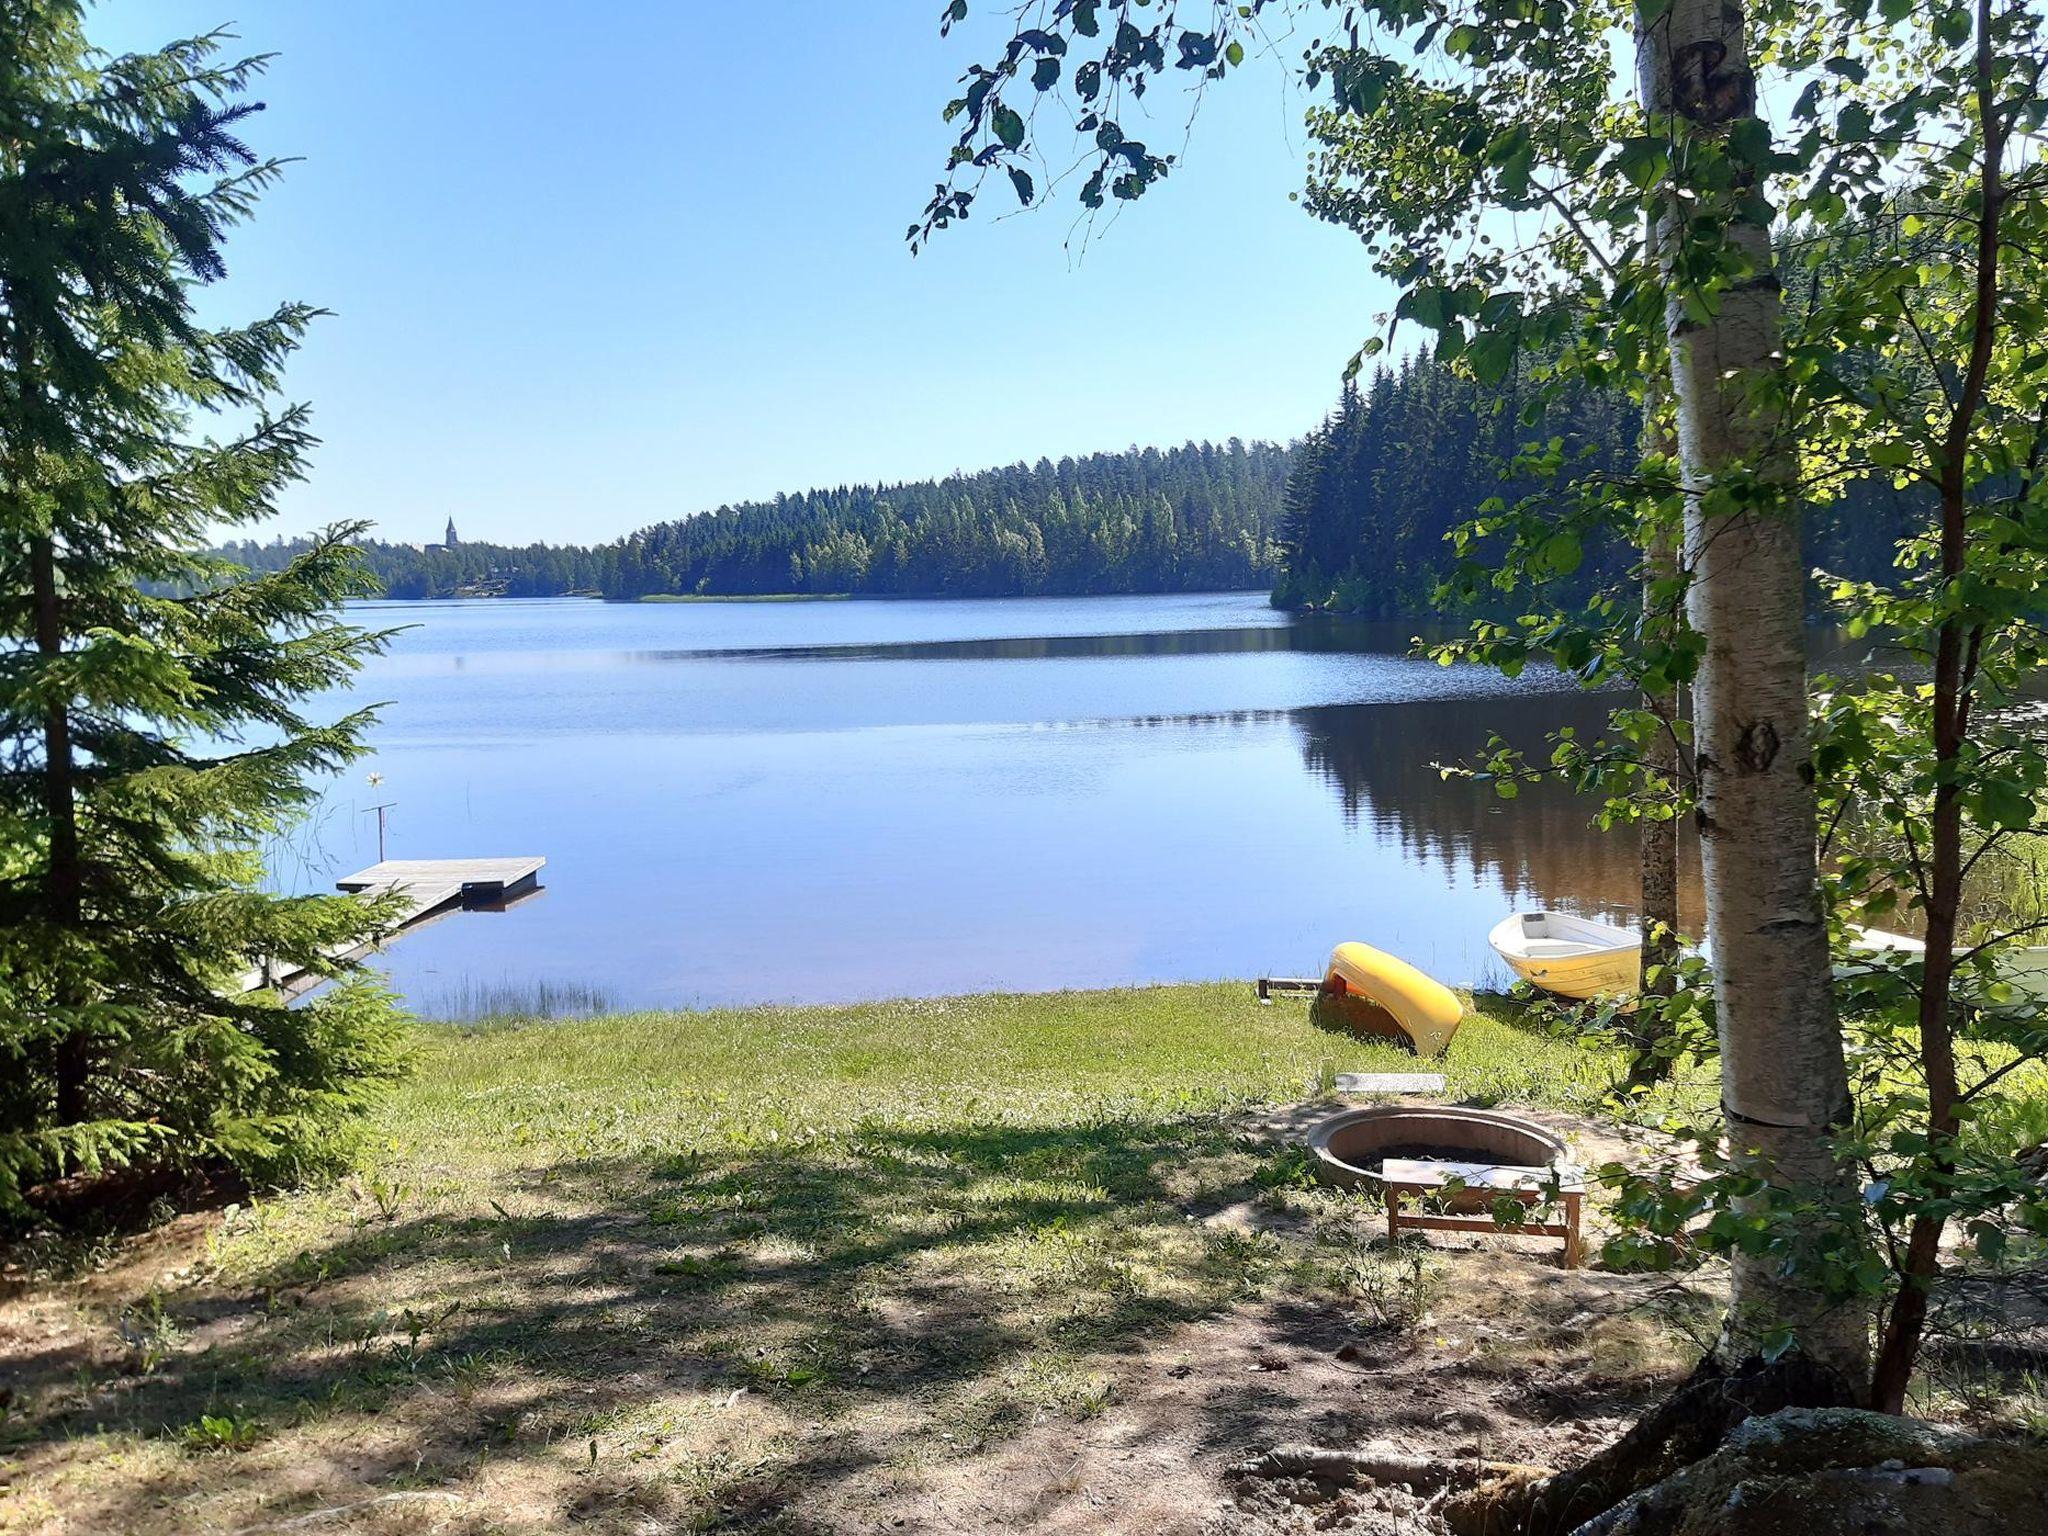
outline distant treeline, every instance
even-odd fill
[[[1549,403],[1536,427],[1521,424],[1519,385],[1482,386],[1427,358],[1416,358],[1343,392],[1335,411],[1293,448],[1241,441],[1097,454],[907,484],[806,491],[678,519],[596,547],[364,543],[366,558],[389,597],[598,595],[611,598],[801,594],[957,596],[1173,592],[1271,586],[1281,606],[1315,605],[1380,618],[1427,616],[1453,557],[1445,536],[1495,495],[1512,501],[1539,488],[1534,480],[1502,480],[1502,468],[1525,442],[1562,438],[1574,464],[1625,475],[1638,457],[1638,414],[1624,397],[1582,392]],[[1810,563],[1843,576],[1881,576],[1911,521],[1907,494],[1867,484],[1808,521]],[[278,567],[304,543],[236,544],[219,552],[260,570]],[[1578,585],[1621,573],[1628,550],[1589,548]]]
[[[981,596],[1195,591],[1269,586],[1278,574],[1276,537],[1290,454],[1284,446],[1233,441],[1105,453],[914,483],[807,491],[672,521],[596,547],[470,543],[423,547],[366,540],[365,557],[389,597],[424,598],[458,595],[547,596],[584,592],[606,596],[820,594]],[[281,541],[229,545],[219,552],[256,569],[277,568],[305,544]]]
[[[1377,373],[1363,389],[1345,388],[1333,413],[1296,446],[1281,532],[1282,554],[1274,601],[1285,606],[1318,605],[1385,619],[1429,613],[1432,591],[1453,565],[1446,536],[1493,496],[1514,502],[1543,488],[1537,479],[1503,479],[1502,471],[1522,444],[1562,438],[1569,462],[1586,470],[1626,475],[1638,460],[1640,414],[1623,396],[1580,391],[1547,404],[1536,427],[1522,425],[1518,384],[1480,385],[1425,357]],[[1898,541],[1914,523],[1908,494],[1868,481],[1807,519],[1808,564],[1845,577],[1876,578],[1890,568]],[[1627,569],[1627,550],[1590,548],[1577,582],[1582,588]]]

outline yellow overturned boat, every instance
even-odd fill
[[[1462,1019],[1462,1005],[1450,990],[1405,961],[1363,943],[1346,942],[1333,949],[1317,998],[1318,1010],[1357,1032],[1404,1041],[1422,1056],[1442,1055]]]
[[[1632,997],[1640,988],[1641,938],[1638,932],[1605,923],[1554,912],[1514,913],[1493,928],[1488,938],[1492,948],[1520,978],[1557,995],[1583,1000]]]

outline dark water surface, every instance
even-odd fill
[[[501,914],[459,914],[402,939],[382,962],[422,1013],[453,1018],[532,1000],[619,1007],[842,999],[1316,972],[1332,943],[1355,937],[1394,951],[1454,984],[1498,976],[1484,934],[1511,906],[1548,904],[1626,917],[1636,873],[1631,835],[1590,830],[1587,807],[1561,792],[1528,792],[1508,803],[1431,765],[1470,758],[1492,733],[1532,744],[1561,724],[1596,725],[1601,707],[1554,678],[1445,667],[1406,654],[1411,630],[1276,614],[1258,593],[1161,597],[924,602],[605,604],[573,600],[363,604],[358,622],[413,625],[361,679],[358,699],[386,701],[373,761],[354,769],[292,852],[295,884],[311,889],[376,859],[375,802],[389,800],[391,857],[545,855],[546,892]]]

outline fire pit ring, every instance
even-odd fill
[[[1398,1238],[1401,1227],[1466,1231],[1497,1231],[1564,1238],[1566,1268],[1577,1263],[1579,1216],[1585,1186],[1561,1137],[1528,1120],[1492,1111],[1440,1106],[1379,1105],[1345,1111],[1320,1122],[1307,1139],[1319,1178],[1338,1187],[1378,1191],[1386,1201],[1390,1241]],[[1562,1204],[1564,1220],[1501,1224],[1492,1215],[1503,1196],[1519,1200],[1527,1207]],[[1402,1214],[1403,1196],[1431,1201],[1441,1214]],[[1394,1162],[1397,1176],[1390,1177],[1385,1165]],[[1455,1179],[1464,1187],[1444,1188]]]

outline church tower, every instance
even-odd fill
[[[453,549],[458,546],[459,542],[456,527],[451,516],[448,521],[444,541],[445,547]]]

